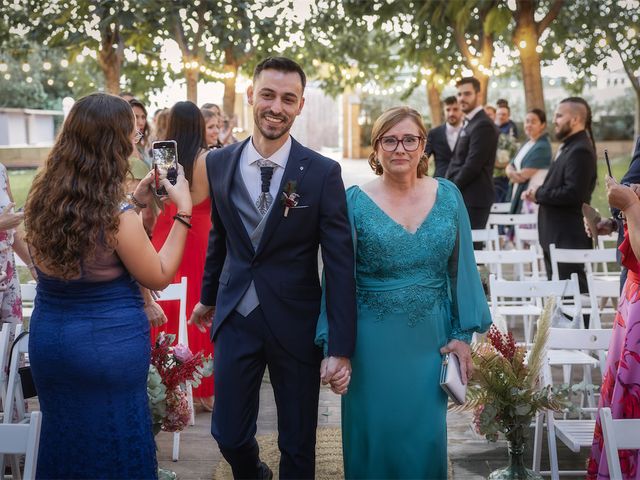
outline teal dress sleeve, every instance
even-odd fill
[[[542,135],[531,150],[525,157],[522,162],[521,168],[528,168],[547,169],[551,166],[552,151],[550,142],[547,134]]]
[[[325,278],[323,268],[322,277],[322,287],[321,308],[316,328],[315,344],[323,350],[323,355],[326,357],[328,353],[329,333],[328,328],[328,321],[326,309]],[[347,211],[352,233],[354,256],[355,257],[357,241],[355,231],[354,208],[354,201],[359,191],[359,187],[354,185],[346,190],[347,207]]]
[[[457,187],[449,182],[442,182],[446,187],[454,190],[457,203],[457,224],[456,241],[453,252],[449,260],[449,273],[448,277],[451,307],[451,327],[449,339],[457,339],[469,343],[474,332],[482,333],[488,329],[492,321],[487,301],[478,271],[474,256],[469,217],[461,195]]]

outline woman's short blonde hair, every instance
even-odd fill
[[[382,175],[383,171],[382,166],[377,157],[376,149],[379,139],[387,132],[396,125],[407,118],[412,120],[418,128],[421,136],[426,141],[427,131],[422,119],[421,114],[414,109],[407,106],[395,107],[386,110],[377,118],[373,126],[371,136],[371,145],[373,150],[368,159],[368,163],[376,175]],[[427,175],[428,167],[428,156],[423,152],[417,167],[417,177],[420,178]]]

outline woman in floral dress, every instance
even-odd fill
[[[607,191],[610,206],[621,210],[626,218],[625,237],[619,248],[622,254],[622,262],[629,272],[620,299],[614,323],[612,337],[609,347],[598,408],[610,407],[614,419],[640,419],[640,264],[637,259],[640,255],[640,201],[634,189],[617,183],[611,178],[607,176]],[[590,480],[610,478],[604,447],[600,419],[598,416],[589,460],[587,478]],[[640,480],[640,450],[620,450],[618,454],[622,473],[624,480]]]

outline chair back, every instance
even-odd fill
[[[586,274],[593,274],[593,268],[592,264],[599,263],[604,265],[608,262],[615,263],[617,250],[615,248],[601,249],[570,249],[556,248],[555,244],[551,244],[549,247],[550,260],[552,267],[552,279],[559,279],[558,263],[584,264]],[[604,267],[601,267],[604,273]]]
[[[503,278],[503,265],[514,264],[515,272],[515,277],[520,280],[523,280],[525,276],[525,266],[529,266],[531,274],[531,278],[535,279],[539,278],[539,272],[535,247],[531,246],[528,250],[504,250],[498,251],[474,250],[476,264],[489,266],[490,273],[495,274],[499,279]]]
[[[617,300],[620,295],[620,284],[619,279],[606,277],[600,277],[589,274],[587,277],[587,281],[589,293],[590,309],[590,316],[591,314],[590,325],[594,328],[602,328],[601,313],[615,314],[615,308],[605,309],[604,304],[607,299]]]
[[[500,250],[499,234],[496,226],[492,228],[471,230],[472,238],[472,243],[481,242],[485,243],[485,249],[491,251]]]
[[[186,312],[187,294],[187,277],[182,276],[180,283],[169,284],[165,289],[160,292],[158,301],[165,301],[178,300],[180,304],[179,307],[179,321],[177,342],[189,347]],[[180,432],[174,432],[173,439],[172,460],[177,462],[179,458],[180,436]],[[188,402],[191,409],[191,415],[190,424],[195,425],[195,415],[194,410],[192,388],[188,382],[186,388]]]
[[[508,226],[523,225],[531,225],[536,226],[538,222],[537,217],[537,213],[525,214],[505,214],[491,213],[488,218],[487,225],[489,227],[496,225]]]
[[[492,204],[490,212],[492,214],[508,214],[510,211],[511,207],[511,203],[509,202],[503,202],[499,203],[496,203]]]
[[[30,419],[28,423],[12,424],[0,424],[0,454],[5,455],[25,455],[24,472],[23,478],[26,480],[35,480],[42,416],[41,411],[35,411],[30,413]],[[18,472],[12,472],[12,478],[19,478]],[[1,464],[5,464],[2,460]]]
[[[613,419],[611,411],[609,407],[604,407],[599,410],[605,449],[610,478],[616,480],[623,480],[621,469],[618,450],[633,450],[640,449],[640,419]]]

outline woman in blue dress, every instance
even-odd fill
[[[361,187],[352,187],[346,192],[354,239],[358,309],[358,330],[350,383],[346,392],[347,374],[334,376],[332,383],[334,391],[345,394],[342,401],[342,428],[345,478],[409,478],[436,479],[447,478],[446,395],[439,385],[442,353],[457,353],[464,379],[472,367],[469,344],[473,332],[487,330],[491,320],[473,255],[469,219],[459,191],[450,181],[428,177],[424,146],[426,131],[419,113],[407,107],[387,109],[375,123],[372,132],[373,152],[368,161],[379,178]],[[321,314],[317,342],[322,345],[330,334]]]
[[[152,200],[153,172],[143,178],[130,199],[133,204],[126,204],[125,185],[129,168],[128,161],[138,135],[131,106],[121,98],[106,94],[92,94],[75,102],[42,171],[35,178],[26,204],[25,224],[30,252],[39,275],[35,305],[30,324],[29,355],[43,417],[36,477],[43,479],[96,478],[157,478],[157,465],[146,386],[150,358],[149,321],[144,312],[140,286],[156,290],[162,289],[171,282],[181,261],[192,206],[188,183],[181,172],[174,187],[165,177],[161,181],[182,217],[178,217],[162,249],[157,254],[147,236],[137,210]]]

